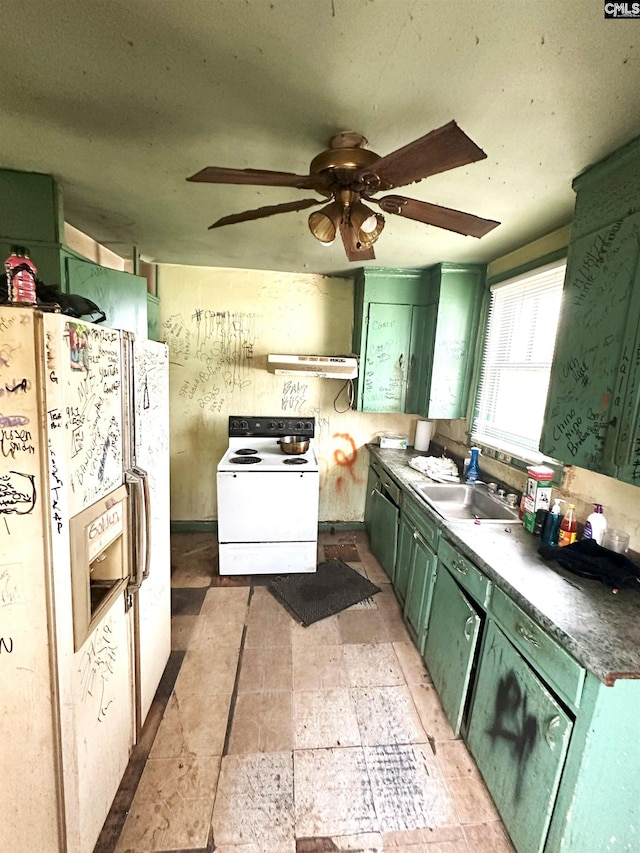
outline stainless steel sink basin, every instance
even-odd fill
[[[465,484],[443,484],[427,483],[413,488],[439,515],[448,520],[474,520],[479,519],[485,522],[503,522],[520,523],[518,515],[518,509],[508,506],[482,484],[469,485]]]

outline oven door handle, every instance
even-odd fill
[[[150,510],[148,480],[147,472],[143,469],[138,467],[134,467],[125,472],[125,482],[129,488],[129,494],[133,502],[130,518],[133,528],[132,545],[130,550],[131,558],[128,591],[133,592],[139,590],[143,582],[149,576],[150,568]]]

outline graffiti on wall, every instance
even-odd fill
[[[163,324],[164,338],[169,346],[171,363],[175,366],[190,368],[189,373],[180,386],[179,394],[185,401],[192,400],[204,411],[216,413],[221,412],[228,396],[237,390],[242,390],[251,385],[251,371],[257,336],[258,315],[250,313],[221,311],[196,308],[187,320],[180,314],[171,315]]]

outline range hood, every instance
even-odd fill
[[[283,375],[295,374],[299,376],[345,379],[356,378],[358,371],[358,360],[354,357],[307,355],[279,355],[269,354],[267,364],[269,371],[276,374]]]

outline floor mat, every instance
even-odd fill
[[[269,590],[291,615],[305,627],[311,624],[341,611],[370,597],[381,589],[338,558],[318,564],[316,573],[292,574],[276,577],[269,586]]]

